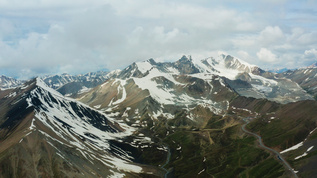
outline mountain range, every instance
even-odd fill
[[[22,84],[23,84],[23,81],[15,79],[16,78],[9,77],[2,75],[0,77],[0,89],[3,90],[4,90],[17,87]]]
[[[229,55],[222,54],[215,58],[212,57],[200,60],[185,56],[174,62],[158,62],[153,59],[134,63],[124,69],[110,72],[99,72],[73,76],[66,74],[36,78],[25,82],[2,76],[0,84],[0,129],[0,176],[6,177],[215,177],[293,177],[292,172],[285,168],[278,157],[268,150],[264,150],[258,146],[256,139],[241,130],[246,118],[252,118],[246,129],[261,136],[265,145],[279,152],[300,177],[314,177],[317,173],[314,166],[317,161],[316,151],[317,135],[317,109],[317,83],[316,78],[317,68],[311,67],[276,73],[269,72]]]

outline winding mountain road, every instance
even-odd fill
[[[254,133],[249,131],[245,128],[248,123],[249,125],[249,121],[250,122],[248,118],[244,118],[246,119],[242,119],[246,122],[243,126],[242,124],[242,129],[244,132],[257,138],[259,143],[259,147],[260,147],[276,155],[276,156],[283,164],[293,175],[295,178],[299,178],[298,177],[291,166],[289,164],[281,155],[280,153],[275,150],[268,147],[264,145],[263,140],[262,142],[262,137]]]

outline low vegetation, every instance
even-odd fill
[[[171,170],[171,174],[175,177],[237,177],[265,177],[277,177],[283,175],[285,170],[282,165],[267,152],[257,147],[256,139],[251,136],[244,134],[241,130],[241,124],[237,124],[233,126],[227,126],[228,120],[237,120],[237,117],[224,117],[215,115],[208,121],[205,127],[199,128],[190,126],[189,124],[177,127],[172,127],[173,123],[178,123],[183,119],[167,120],[160,120],[160,123],[156,124],[155,135],[161,138],[164,144],[168,145],[171,153],[170,161],[166,167]]]

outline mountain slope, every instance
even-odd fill
[[[132,134],[134,130],[122,123],[117,123],[108,117],[91,108],[63,96],[54,90],[47,87],[41,79],[36,79],[24,84],[24,86],[11,90],[6,90],[0,93],[1,109],[0,124],[0,137],[1,141],[0,150],[0,158],[1,176],[6,177],[23,177],[27,176],[36,177],[79,177],[112,176],[119,177],[143,174],[150,170],[154,174],[160,174],[160,171],[143,165],[132,163],[135,161],[134,154],[129,150],[124,150],[130,147],[133,148],[129,143],[125,143],[124,138]],[[141,137],[137,140],[145,140],[145,142],[150,142],[146,137]],[[114,144],[119,141],[122,144]]]
[[[263,105],[255,107],[250,104],[247,106],[251,111],[255,108],[267,108],[267,106],[274,106],[267,112],[257,116],[248,126],[248,129],[259,134],[262,138],[265,145],[275,149],[275,150],[280,152],[297,173],[299,177],[315,177],[317,173],[315,166],[317,159],[316,153],[317,139],[316,127],[317,127],[317,101],[299,101],[296,102],[278,106],[269,102],[265,102],[266,106]],[[241,101],[242,100],[235,102],[236,105],[240,105]]]
[[[309,93],[313,95],[316,100],[317,98],[317,68],[313,67],[309,67],[307,68],[303,68],[294,70],[290,70],[277,75],[279,77],[284,77],[289,79],[297,83],[304,89]]]

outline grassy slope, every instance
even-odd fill
[[[261,135],[265,144],[278,150],[283,150],[292,146],[308,138],[303,147],[294,151],[289,152],[283,155],[295,170],[299,170],[299,177],[310,177],[317,174],[315,167],[317,160],[317,151],[315,150],[308,153],[308,155],[299,159],[295,160],[295,157],[301,155],[311,146],[317,144],[317,134],[314,133],[308,137],[308,136],[311,131],[316,128],[317,116],[317,101],[301,101],[284,105],[277,105],[268,101],[266,102],[253,100],[250,104],[238,103],[236,103],[253,111],[256,110],[261,114],[252,122],[248,125],[248,129]],[[262,108],[272,108],[274,109],[268,110]],[[248,101],[253,99],[244,99]],[[264,110],[268,112],[260,112]],[[262,105],[262,107],[257,106]]]
[[[190,127],[190,123],[183,127],[178,127],[177,129],[165,128],[166,123],[160,123],[161,127],[157,129],[160,135],[169,146],[172,153],[171,161],[168,167],[173,168],[173,174],[177,177],[234,177],[238,175],[241,177],[278,177],[284,175],[284,169],[282,165],[266,152],[256,147],[254,138],[247,136],[241,136],[240,124],[227,127],[228,120],[233,120],[238,119],[233,117],[223,118],[224,117],[214,115],[208,121],[204,128],[200,128]],[[263,138],[265,144],[271,147],[283,149],[291,146],[301,141],[306,138],[309,132],[316,127],[317,113],[315,109],[317,105],[315,101],[305,101],[282,105],[265,100],[258,100],[249,98],[239,97],[231,103],[238,108],[245,108],[260,113],[259,119],[257,119],[249,125],[249,129],[260,134]],[[171,133],[166,138],[164,136],[167,130]],[[315,152],[311,152],[308,156],[315,156]],[[177,124],[181,119],[179,118],[174,120]],[[169,121],[169,125],[174,125],[173,121]],[[277,118],[270,121],[271,117]],[[206,158],[205,162],[202,161]]]
[[[227,120],[237,119],[229,117],[224,118],[215,115],[209,120],[210,122],[203,128],[195,128],[188,126],[179,127],[173,129],[169,127],[166,128],[166,119],[157,125],[156,133],[160,133],[160,137],[162,138],[164,143],[168,145],[172,153],[170,163],[166,166],[172,169],[172,174],[176,177],[234,177],[240,175],[240,176],[257,177],[259,170],[261,171],[261,175],[269,177],[281,176],[284,172],[284,168],[264,150],[257,148],[255,138],[245,135],[241,131],[241,125],[226,127]],[[171,120],[170,119],[168,125],[173,125],[175,121],[177,124],[180,119]],[[263,167],[258,167],[259,164],[268,165]],[[275,171],[268,171],[274,168]],[[165,136],[168,130],[169,134]]]
[[[299,101],[301,102],[292,103],[285,105],[281,106],[273,115],[264,115],[260,117],[253,122],[249,124],[248,128],[254,131],[259,133],[262,137],[265,144],[272,147],[277,147],[281,149],[285,149],[302,141],[308,136],[309,132],[316,128],[317,114],[317,101]],[[277,119],[270,120],[271,117],[275,117]]]

